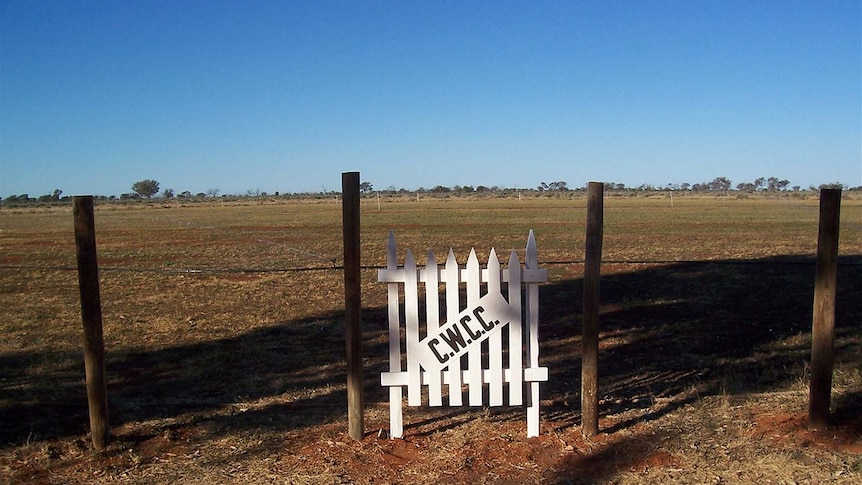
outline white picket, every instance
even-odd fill
[[[488,342],[489,369],[490,373],[488,384],[489,384],[489,406],[503,406],[503,360],[502,333],[498,332],[489,337]],[[492,247],[487,264],[487,285],[489,294],[491,291],[501,292],[501,279],[500,264],[495,251]]]
[[[460,298],[459,294],[460,274],[460,270],[451,247],[447,259],[445,270],[445,280],[447,323],[455,320],[460,310]],[[460,359],[455,359],[449,366],[449,380],[448,378],[449,400],[450,406],[460,406],[463,404],[462,393],[462,387],[464,378],[461,369]]]
[[[426,303],[426,319],[427,333],[431,333],[435,331],[439,328],[439,297],[438,293],[439,287],[439,275],[435,256],[433,252],[429,250],[428,258],[424,272]],[[442,406],[442,372],[434,372],[429,374],[428,379],[429,395],[429,406]]]
[[[526,303],[527,307],[526,318],[526,323],[529,330],[528,344],[526,349],[529,368],[538,368],[538,354],[539,350],[538,335],[538,283],[526,283]],[[527,407],[528,436],[538,436],[539,432],[539,381],[533,381],[530,385],[530,393],[528,394]],[[534,233],[530,229],[525,254],[525,267],[529,270],[538,268],[538,253]]]
[[[420,365],[417,357],[419,337],[418,292],[418,276],[416,264],[412,251],[408,248],[406,255],[404,268],[405,276],[405,308],[406,330],[407,369],[408,377],[408,406],[421,406],[421,388]]]
[[[475,250],[471,250],[466,266],[460,269],[451,248],[444,266],[440,267],[433,252],[429,252],[426,267],[419,270],[411,250],[407,250],[403,269],[397,266],[394,234],[390,232],[387,250],[387,266],[378,272],[378,281],[388,283],[389,323],[389,371],[381,374],[381,384],[390,387],[390,435],[397,438],[403,436],[402,387],[407,386],[408,406],[421,406],[422,386],[428,386],[428,405],[442,406],[442,385],[448,385],[449,406],[462,406],[462,386],[467,383],[470,406],[483,405],[485,383],[489,388],[489,406],[504,405],[504,384],[509,383],[508,405],[522,405],[526,400],[528,436],[537,436],[539,432],[539,382],[548,380],[548,369],[538,365],[538,284],[547,280],[547,271],[539,269],[534,233],[530,231],[526,252],[525,267],[521,268],[516,252],[512,251],[505,270],[501,266],[495,250],[491,249],[486,269],[481,269]],[[399,283],[404,285],[404,319],[407,368],[405,373],[401,363]],[[418,303],[419,283],[424,283],[426,308],[425,317],[426,337],[420,336],[420,319]],[[446,323],[440,322],[439,284],[445,285]],[[502,331],[508,332],[508,367],[503,358]],[[466,307],[462,312],[459,292],[461,283],[465,283]],[[488,369],[482,367],[482,350],[488,351]],[[466,352],[467,369],[461,367],[461,356]],[[524,382],[530,382],[530,391],[524,398]],[[423,362],[419,355],[433,356],[437,358]],[[504,283],[508,284],[505,300],[503,296]],[[522,283],[526,288],[524,300],[521,293]],[[524,367],[524,350],[528,367]],[[527,308],[522,312],[522,302]]]
[[[400,374],[402,370],[400,344],[399,301],[399,286],[396,282],[387,284],[388,296],[389,347],[390,373]],[[403,395],[401,386],[390,386],[389,390],[390,398],[390,403],[399,403],[398,407],[390,404],[390,435],[399,437],[403,435],[403,420],[401,403]],[[387,270],[397,271],[396,245],[393,231],[390,231],[387,249]]]
[[[523,386],[523,344],[522,319],[509,323],[509,370],[510,374],[509,383],[509,406],[522,406]],[[521,276],[520,265],[516,251],[512,250],[508,265],[508,302],[518,314],[522,315],[521,304]]]
[[[482,370],[482,351],[481,346],[474,346],[468,353],[468,378],[469,404],[472,406],[481,406],[483,403]],[[467,307],[472,307],[476,305],[480,296],[480,269],[478,259],[474,249],[472,249],[468,258],[465,274]]]

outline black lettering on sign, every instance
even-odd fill
[[[487,322],[483,319],[481,315],[486,310],[482,306],[478,306],[474,309],[473,314],[486,332],[491,330],[497,325],[499,325],[499,320]]]
[[[481,333],[473,332],[467,323],[471,320],[470,316],[466,315],[460,319],[460,323],[467,333],[470,338],[475,341],[481,336]]]
[[[498,293],[489,293],[482,297],[476,305],[469,307],[458,314],[453,320],[443,324],[420,340],[419,360],[421,365],[428,371],[434,371],[444,368],[472,348],[477,348],[479,343],[483,342],[505,325],[518,317],[517,313],[511,308],[506,300]]]
[[[462,336],[459,328],[455,325],[451,325],[451,327],[447,329],[445,333],[439,335],[452,349],[456,354],[461,348],[465,348],[467,344],[466,343],[463,336]]]
[[[450,356],[445,354],[441,356],[436,347],[440,342],[436,337],[430,340],[428,345],[430,349],[441,364],[447,362]]]

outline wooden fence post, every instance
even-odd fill
[[[93,196],[74,196],[73,201],[73,211],[80,295],[84,336],[84,357],[91,435],[94,447],[98,450],[104,449],[110,440],[110,433],[105,371],[104,341],[99,288],[99,281],[95,238]]]
[[[361,277],[360,254],[360,172],[344,172],[342,178],[343,230],[345,303],[347,385],[349,435],[356,440],[362,440],[364,433],[363,413],[364,409],[362,353],[361,344]]]
[[[841,189],[822,189],[820,193],[820,209],[812,330],[811,379],[809,393],[809,428],[822,431],[828,427],[833,368],[833,356],[838,250]]]
[[[585,436],[595,436],[598,432],[598,318],[600,301],[599,294],[603,231],[603,184],[598,182],[590,182],[588,186],[588,194],[583,304],[583,338],[581,408],[582,414],[582,431]]]

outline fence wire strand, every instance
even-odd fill
[[[109,272],[149,273],[164,274],[266,274],[295,273],[319,271],[343,271],[344,267],[333,259],[330,266],[314,266],[287,268],[144,268],[100,266],[98,271]],[[793,266],[813,266],[817,263],[813,258],[805,261],[783,260],[645,260],[602,260],[601,265],[721,265],[760,266],[776,265]],[[62,265],[20,265],[0,264],[0,270],[32,270],[55,271],[77,271],[78,267]],[[540,261],[540,265],[549,266],[583,265],[585,260],[556,260],[552,261]],[[838,267],[851,267],[862,266],[862,260],[858,261],[838,261]],[[362,265],[361,270],[374,270],[385,269],[386,265]]]

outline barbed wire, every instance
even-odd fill
[[[109,272],[152,273],[175,274],[265,274],[294,273],[320,271],[342,271],[344,266],[338,264],[333,258],[331,266],[315,266],[284,268],[149,268],[117,267],[111,266],[99,267],[99,271]],[[816,260],[812,259],[807,261],[793,260],[776,260],[772,261],[760,260],[602,260],[602,265],[720,265],[763,266],[775,265],[790,266],[816,266]],[[78,271],[77,266],[59,265],[22,265],[0,264],[0,270],[34,270],[57,271]],[[585,260],[553,260],[539,262],[539,266],[558,266],[584,264]],[[851,267],[862,266],[862,259],[855,261],[838,261],[838,267]],[[385,269],[386,265],[362,265],[361,270],[374,270]]]
[[[179,274],[264,274],[295,273],[319,271],[341,271],[345,267],[339,263],[339,258],[326,256],[306,249],[291,246],[283,242],[258,237],[254,239],[262,246],[274,246],[312,259],[326,262],[328,266],[309,266],[285,268],[150,268],[99,266],[99,271],[112,272]],[[817,263],[814,256],[798,256],[807,259],[747,260],[724,260],[652,259],[602,259],[601,265],[772,265],[813,266]],[[153,222],[174,224],[189,228],[211,231],[230,231],[235,237],[237,230],[226,227],[220,227],[210,224],[167,217],[154,217],[149,220]],[[57,265],[28,265],[0,264],[0,270],[36,270],[59,271],[78,271],[77,266]],[[586,263],[582,258],[581,259],[557,260],[540,261],[540,265],[551,266],[580,265]],[[847,260],[848,256],[839,257],[838,266],[847,267],[862,266],[862,255],[851,255],[852,261]],[[362,270],[386,269],[386,265],[361,265]],[[253,235],[255,231],[243,230],[238,233]]]
[[[343,270],[343,266],[315,267],[281,268],[140,268],[100,266],[98,271],[105,272],[159,273],[170,274],[243,274],[266,273],[283,273],[339,270]],[[0,264],[0,270],[37,270],[60,271],[77,271],[78,267],[61,265],[56,266],[42,265],[8,265]],[[371,269],[371,267],[363,268],[364,269]]]

